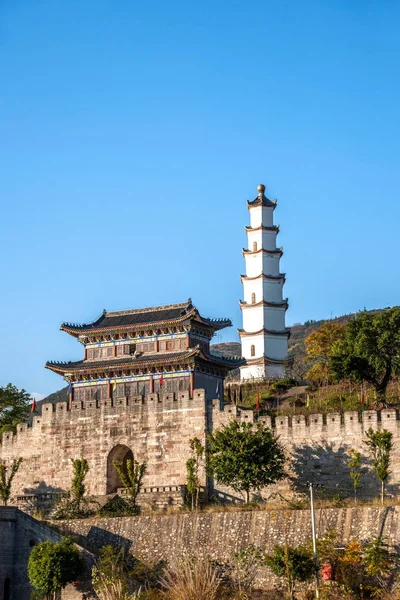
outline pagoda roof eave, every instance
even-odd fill
[[[186,321],[195,318],[204,325],[214,330],[217,330],[231,325],[230,319],[209,319],[201,316],[197,308],[193,306],[190,299],[185,303],[153,307],[145,309],[135,309],[123,311],[111,312],[104,310],[101,316],[95,322],[84,324],[62,323],[60,329],[77,338],[83,335],[92,335],[131,330],[142,330],[149,327],[154,328],[159,328],[176,324],[181,324]]]
[[[264,207],[268,207],[274,209],[276,209],[275,208],[277,204],[277,199],[271,200],[264,195],[266,194],[260,194],[252,201],[247,200],[247,204],[248,208],[249,209],[261,206]]]
[[[257,227],[245,226],[245,230],[247,234],[248,233],[261,230],[263,231],[267,231],[279,233],[280,227],[281,226],[277,225],[270,226],[261,225]]]
[[[289,356],[283,359],[278,359],[270,357],[263,355],[263,356],[256,358],[246,360],[246,365],[263,365],[265,364],[280,365],[290,366],[293,362],[293,358],[289,357]]]
[[[166,354],[143,354],[137,357],[127,357],[115,359],[111,359],[102,361],[91,360],[87,360],[64,362],[48,361],[44,367],[60,374],[76,372],[88,372],[109,371],[114,369],[135,368],[141,368],[155,365],[163,363],[177,363],[186,360],[199,353],[198,347],[182,352],[170,352]]]
[[[262,273],[253,277],[250,277],[246,275],[240,275],[242,282],[245,280],[250,281],[262,278],[262,279],[273,280],[283,280],[284,284],[285,283],[286,279],[286,273],[279,273],[278,275],[266,274]]]
[[[225,357],[221,357],[206,353],[198,346],[182,352],[171,352],[163,354],[144,354],[137,357],[127,357],[120,359],[111,359],[104,361],[90,361],[84,360],[72,362],[63,362],[47,361],[45,367],[61,375],[84,373],[89,373],[108,372],[116,370],[120,370],[141,369],[151,367],[178,364],[197,357],[225,368],[231,369],[236,368],[242,364],[242,359],[234,359]]]
[[[254,251],[244,248],[242,248],[242,252],[243,256],[250,255],[255,255],[260,253],[273,254],[279,254],[280,258],[283,254],[283,247],[282,247],[271,250],[270,250],[263,248]]]
[[[240,337],[245,337],[257,335],[262,334],[264,334],[276,336],[286,337],[289,339],[291,332],[290,328],[286,328],[283,330],[271,330],[264,328],[254,332],[248,332],[243,329],[238,329],[239,338]]]
[[[262,301],[252,304],[250,304],[246,302],[240,300],[239,305],[241,310],[248,308],[263,306],[267,306],[273,308],[283,308],[287,309],[289,305],[288,299],[285,299],[280,302],[274,302],[262,300]]]

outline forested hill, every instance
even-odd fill
[[[291,335],[289,339],[289,354],[294,358],[293,375],[296,378],[302,379],[309,367],[306,363],[305,358],[306,354],[304,341],[313,331],[325,323],[330,321],[342,324],[346,324],[349,320],[357,316],[358,312],[330,319],[320,320],[310,320],[302,324],[297,323],[291,326]],[[212,351],[217,354],[230,356],[234,355],[241,356],[241,347],[239,342],[228,342],[212,345]],[[386,309],[376,309],[369,311],[364,311],[369,314],[373,314]]]

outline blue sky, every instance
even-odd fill
[[[101,311],[185,301],[189,296],[206,316],[229,316],[235,325],[217,341],[237,339],[236,328],[242,324],[238,301],[243,296],[239,276],[245,266],[240,250],[246,243],[244,227],[249,221],[245,200],[255,198],[257,183],[266,183],[268,196],[279,198],[275,218],[282,228],[278,241],[285,249],[281,269],[288,274],[285,293],[289,298],[288,324],[399,303],[399,187],[400,5],[392,1],[231,0],[214,2],[95,0],[3,0],[0,6],[0,196],[1,200],[0,385],[11,382],[32,392],[49,393],[63,386],[61,378],[43,368],[46,360],[79,360],[82,347],[58,328],[62,321],[86,322],[95,319]]]

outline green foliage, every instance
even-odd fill
[[[381,499],[382,505],[384,500],[384,486],[386,481],[389,476],[391,471],[389,470],[391,458],[391,452],[393,448],[392,433],[385,429],[375,431],[370,428],[366,433],[367,439],[363,442],[368,446],[372,459],[372,468],[375,475],[381,483]]]
[[[85,488],[84,481],[89,470],[88,460],[83,458],[81,459],[71,459],[73,467],[73,475],[71,485],[71,489],[68,498],[62,498],[57,507],[53,519],[65,519],[84,518],[90,516],[95,511],[88,507],[88,503],[84,497],[85,493]]]
[[[92,583],[95,591],[100,600],[129,600],[129,582],[131,566],[131,558],[126,554],[125,549],[107,545],[101,548],[99,554],[99,558],[92,570]]]
[[[334,344],[330,366],[335,375],[340,379],[348,378],[360,383],[366,381],[373,385],[379,400],[385,400],[387,386],[393,374],[398,374],[400,370],[400,308],[396,307],[376,314],[361,313],[354,319],[348,322],[345,329],[345,337]]]
[[[0,498],[6,506],[11,494],[11,490],[12,482],[23,460],[22,457],[14,460],[9,468],[4,464],[0,464]],[[9,470],[8,478],[7,476]]]
[[[336,570],[336,581],[347,589],[358,593],[362,596],[371,597],[394,598],[391,594],[396,586],[399,563],[398,554],[393,550],[382,536],[378,536],[367,543],[363,543],[357,540],[352,540],[348,542],[339,558]]]
[[[73,469],[73,476],[71,490],[71,496],[75,499],[78,509],[79,509],[83,498],[85,493],[85,488],[84,481],[89,470],[88,460],[83,458],[81,459],[72,459]]]
[[[100,508],[97,514],[100,516],[109,517],[114,517],[133,516],[137,514],[137,508],[120,496],[115,496],[112,500],[108,501],[105,505]]]
[[[395,568],[399,567],[399,559],[396,553],[391,550],[389,545],[383,536],[379,536],[367,543],[364,550],[364,561],[366,574],[371,577],[378,578],[388,578]]]
[[[72,538],[65,537],[58,543],[52,543],[49,541],[42,542],[33,548],[28,560],[28,574],[30,582],[35,589],[40,593],[49,597],[64,587],[70,582],[76,580],[83,572],[85,566],[78,550],[74,545]]]
[[[0,439],[3,432],[8,431],[16,431],[16,425],[21,422],[25,421],[28,417],[32,400],[29,394],[23,389],[18,391],[17,387],[10,383],[5,386],[0,387]]]
[[[252,545],[250,545],[238,551],[231,557],[229,575],[232,588],[242,595],[251,590],[253,586],[258,568],[263,564],[265,557],[261,549]]]
[[[300,546],[294,548],[287,545],[283,546],[275,546],[272,554],[266,556],[265,561],[267,565],[277,577],[284,578],[287,588],[290,599],[294,597],[294,592],[296,583],[306,581],[312,577],[313,573],[313,560],[308,548]]]
[[[209,470],[216,478],[219,483],[230,486],[237,492],[246,492],[246,502],[249,502],[250,491],[255,490],[259,491],[264,487],[284,478],[285,456],[281,445],[273,432],[259,423],[255,427],[248,423],[239,423],[235,421],[215,431],[209,438],[208,461]]]
[[[199,472],[200,465],[203,460],[204,454],[204,448],[199,439],[196,437],[189,440],[191,452],[191,457],[186,461],[187,479],[187,488],[192,510],[198,507],[200,487]]]
[[[347,462],[347,465],[350,470],[350,477],[352,481],[353,485],[354,492],[355,504],[357,504],[357,488],[359,487],[361,480],[361,453],[351,448],[350,452],[350,456]]]
[[[123,485],[127,492],[130,501],[135,508],[136,506],[136,502],[142,483],[142,481],[147,469],[146,463],[139,463],[133,459],[129,459],[123,462],[121,461],[114,461],[113,463]]]

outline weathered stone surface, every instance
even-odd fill
[[[0,448],[0,460],[10,463],[13,459],[21,456],[24,460],[14,480],[13,497],[29,495],[32,503],[32,495],[39,494],[60,493],[70,488],[72,472],[71,459],[83,457],[89,461],[89,472],[86,480],[87,494],[102,495],[116,492],[121,485],[112,461],[134,456],[137,461],[147,463],[147,472],[142,486],[151,492],[142,493],[143,506],[163,506],[182,503],[181,487],[186,484],[186,462],[190,455],[189,440],[197,436],[205,446],[207,433],[235,419],[241,422],[254,423],[254,411],[241,409],[233,405],[222,406],[220,400],[207,401],[205,390],[194,390],[191,398],[188,392],[166,394],[162,397],[155,393],[144,398],[140,396],[114,402],[110,399],[102,400],[87,409],[75,403],[69,411],[66,402],[42,405],[42,416],[34,417],[32,427],[18,426],[16,435],[5,433]],[[393,434],[394,448],[388,490],[388,494],[397,494],[400,483],[400,423],[396,409],[386,409],[381,411],[348,412],[343,415],[338,414],[280,417],[261,416],[258,420],[275,430],[287,452],[290,478],[264,491],[262,496],[266,497],[277,492],[288,496],[293,490],[304,491],[306,482],[318,483],[328,495],[336,492],[346,497],[352,493],[347,461],[352,447],[363,454],[363,473],[359,490],[359,497],[370,498],[377,495],[379,486],[368,465],[369,459],[363,439],[368,428],[388,428]],[[201,474],[201,484],[222,501],[243,500],[242,496],[205,478],[204,470]]]
[[[211,513],[206,512],[170,515],[155,515],[121,518],[93,519],[57,522],[64,531],[81,535],[81,544],[97,547],[108,544],[122,545],[138,558],[147,563],[153,563],[163,560],[169,561],[174,556],[206,554],[219,561],[228,561],[235,552],[252,544],[267,552],[271,551],[276,544],[288,543],[294,546],[306,543],[311,539],[310,510],[286,511],[264,511],[219,512]],[[400,542],[400,527],[399,523],[400,507],[366,507],[362,508],[332,509],[316,510],[317,535],[321,538],[326,530],[333,529],[337,531],[339,545],[344,544],[352,539],[367,540],[380,534],[388,538],[392,544],[397,546]],[[267,568],[259,568],[257,583],[261,586],[268,587],[276,581]]]

